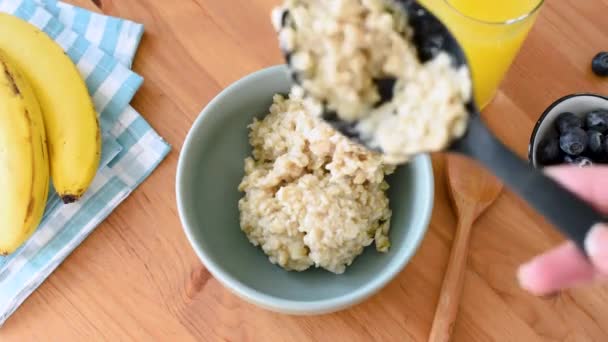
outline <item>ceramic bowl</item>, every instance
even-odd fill
[[[581,117],[594,110],[602,109],[608,111],[608,97],[596,94],[588,93],[579,93],[565,96],[552,103],[544,112],[540,117],[535,126],[530,139],[528,156],[531,163],[534,167],[542,167],[537,159],[537,149],[540,142],[547,138],[550,138],[558,135],[555,125],[557,117],[562,113],[567,112],[571,112]]]
[[[244,174],[242,161],[252,152],[248,143],[248,126],[255,117],[261,118],[267,113],[274,93],[288,93],[292,84],[285,66],[276,66],[251,74],[228,87],[209,103],[197,119],[188,135],[180,155],[176,182],[179,213],[184,230],[194,250],[205,266],[217,280],[234,293],[247,301],[268,309],[289,314],[320,314],[339,310],[360,302],[377,292],[399,273],[415,253],[425,234],[432,212],[434,189],[432,166],[429,156],[421,155],[390,177],[390,205],[393,212],[390,235],[392,249],[384,255],[371,246],[340,276],[321,269],[312,269],[302,272],[289,272],[271,263],[261,249],[253,246],[240,229],[238,201],[243,195],[236,189]]]

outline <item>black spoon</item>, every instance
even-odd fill
[[[461,138],[452,142],[447,150],[465,155],[478,161],[491,171],[516,193],[526,201],[579,247],[584,252],[584,239],[595,224],[606,221],[607,217],[601,214],[586,203],[519,157],[502,143],[484,124],[474,100],[466,104],[470,117],[467,133]],[[440,20],[414,0],[395,0],[407,13],[414,32],[413,41],[417,48],[420,61],[425,62],[436,56],[439,52],[444,51],[451,56],[455,67],[468,65],[465,55],[459,43]],[[356,123],[343,121],[334,113],[327,111],[322,117],[348,137],[365,145],[356,128]],[[379,82],[378,87],[382,98],[391,98],[392,86]],[[292,72],[294,82],[299,83],[300,79],[296,73]],[[290,53],[285,53],[287,62],[290,63]]]

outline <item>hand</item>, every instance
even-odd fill
[[[591,231],[585,241],[586,248],[589,258],[585,258],[572,242],[568,242],[543,255],[537,257],[520,268],[518,274],[519,281],[522,287],[532,293],[539,296],[552,294],[560,290],[590,283],[599,280],[608,279],[608,224],[598,224]],[[547,174],[591,204],[600,211],[608,214],[608,167],[580,168],[576,167],[557,167],[546,169]]]

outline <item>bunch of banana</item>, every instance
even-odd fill
[[[3,53],[0,53],[0,187],[1,191],[0,200],[0,254],[9,254],[23,243],[34,231],[41,220],[46,203],[49,185],[49,165],[45,131],[40,107],[33,90],[22,74]]]
[[[32,25],[16,17],[0,13],[0,49],[4,50],[8,56],[12,58],[31,84],[41,105],[48,141],[51,176],[55,189],[65,203],[77,201],[90,185],[96,173],[100,161],[101,137],[96,115],[90,95],[75,65],[58,45],[52,39]]]
[[[101,135],[96,113],[86,86],[76,67],[59,45],[44,33],[32,25],[14,16],[0,13],[0,46],[2,63],[0,72],[0,254],[10,253],[20,246],[35,230],[42,216],[48,191],[49,173],[57,193],[66,204],[77,201],[89,187],[98,169],[101,151]]]

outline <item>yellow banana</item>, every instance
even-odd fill
[[[0,49],[4,50],[10,59],[16,63],[32,86],[41,106],[47,135],[50,163],[50,173],[56,191],[65,203],[73,202],[79,199],[91,184],[99,165],[101,148],[101,136],[96,114],[88,91],[75,65],[58,45],[45,34],[32,25],[16,17],[0,13]]]
[[[0,255],[5,255],[13,252],[35,231],[43,215],[49,189],[49,164],[44,125],[40,107],[37,99],[31,86],[20,71],[7,56],[0,52]]]

